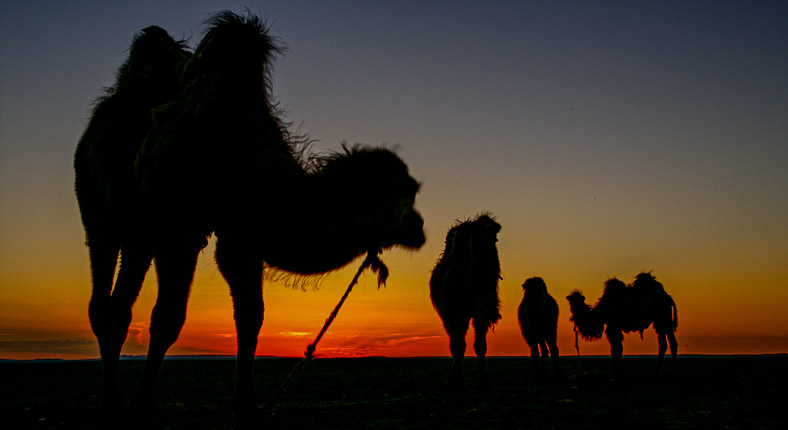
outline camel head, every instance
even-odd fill
[[[122,91],[129,95],[140,98],[146,106],[155,106],[170,100],[181,90],[181,75],[184,65],[191,55],[186,49],[183,41],[176,41],[163,29],[157,26],[149,26],[136,35],[131,45],[128,58],[119,69],[116,85],[106,90],[110,94],[117,91]]]
[[[580,290],[574,289],[566,298],[572,308],[577,307],[584,306],[589,307],[585,303],[585,298]]]
[[[457,220],[455,224],[448,232],[445,241],[444,257],[452,260],[457,253],[470,253],[465,257],[478,261],[485,261],[491,265],[490,269],[500,272],[496,245],[498,241],[497,234],[501,231],[501,226],[490,213],[485,212],[475,218],[462,221]],[[500,273],[497,274],[500,280]]]
[[[498,242],[497,234],[501,231],[501,226],[489,213],[483,213],[474,221],[476,238],[488,244],[494,244]]]
[[[416,180],[410,176],[406,164],[393,152],[387,149],[356,146],[329,157],[324,161],[321,170],[331,188],[341,188],[346,192],[333,203],[347,208],[343,212],[350,218],[356,235],[365,245],[368,250],[379,250],[396,245],[412,249],[419,249],[425,242],[422,217],[414,207],[415,198],[420,186]],[[328,190],[326,194],[335,194]]]
[[[496,245],[498,241],[497,234],[501,231],[501,226],[490,213],[484,212],[475,218],[462,221],[457,220],[454,226],[450,228],[445,240],[445,250],[442,258],[451,261],[474,261],[476,268],[474,272],[483,276],[488,280],[494,280],[493,285],[497,286],[497,281],[502,279],[500,275],[500,264]],[[467,266],[464,270],[470,270]]]
[[[601,338],[605,328],[604,324],[593,311],[593,308],[585,303],[585,298],[580,290],[574,290],[566,297],[569,302],[572,315],[569,320],[574,322],[578,330],[585,340],[596,340]]]
[[[446,253],[453,253],[457,246],[473,253],[480,252],[484,254],[489,253],[490,248],[495,249],[495,245],[498,241],[497,235],[501,229],[501,225],[493,218],[491,214],[485,212],[478,216],[472,220],[458,221],[448,232],[446,238]],[[497,250],[495,254],[497,257]]]
[[[547,293],[547,288],[545,283],[543,279],[539,277],[533,277],[526,280],[522,285],[522,287],[526,294],[530,296],[540,296]]]

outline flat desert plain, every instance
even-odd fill
[[[764,356],[679,356],[674,371],[669,357],[659,376],[655,376],[656,357],[624,357],[624,376],[610,380],[610,357],[561,357],[562,380],[534,380],[529,357],[493,357],[487,359],[489,382],[483,390],[477,385],[476,358],[465,358],[465,388],[458,391],[447,391],[452,362],[447,358],[373,358],[315,359],[292,377],[286,389],[269,404],[268,400],[300,359],[290,358],[263,358],[256,361],[256,382],[260,406],[250,428],[335,429],[359,428],[402,429],[607,429],[627,427],[635,429],[784,429],[788,423],[787,394],[788,355]],[[235,362],[231,359],[169,359],[164,362],[154,415],[141,421],[139,412],[128,409],[104,422],[100,418],[101,364],[97,361],[25,361],[0,363],[0,427],[32,429],[156,428],[163,429],[230,429],[240,427],[232,407]],[[121,361],[121,387],[130,397],[143,370],[143,360]]]

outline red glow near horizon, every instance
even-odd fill
[[[401,270],[393,271],[388,288],[377,290],[374,275],[365,274],[317,348],[316,357],[353,357],[376,356],[400,357],[449,356],[448,338],[430,302],[425,279],[428,269],[406,269],[409,259],[387,263]],[[743,300],[733,287],[695,279],[667,279],[666,287],[678,304],[680,325],[677,334],[680,354],[771,354],[788,352],[788,336],[778,328],[784,327],[786,315],[779,299],[768,302]],[[5,291],[6,299],[0,321],[4,327],[0,336],[0,359],[35,359],[40,358],[85,359],[98,357],[98,346],[87,322],[88,283],[81,285],[67,285],[53,291],[46,301],[25,295],[26,288]],[[270,282],[264,288],[266,312],[256,353],[260,356],[303,357],[308,344],[312,342],[343,291],[350,274],[340,272],[324,279],[318,288],[300,291]],[[201,264],[192,291],[186,323],[179,339],[169,351],[170,355],[235,355],[236,343],[231,301],[225,283],[210,261]],[[515,275],[499,282],[503,318],[488,336],[488,356],[529,356],[530,352],[519,331],[516,313],[523,292]],[[147,353],[149,321],[157,290],[155,276],[149,276],[134,310],[134,316],[122,354],[141,356]],[[548,279],[548,288],[561,307],[558,331],[558,343],[562,356],[575,356],[574,337],[564,297],[577,283],[551,283]],[[657,349],[656,334],[649,328],[642,341],[636,333],[625,336],[624,355],[656,355]],[[609,346],[605,339],[594,342],[580,341],[581,355],[609,355]],[[601,292],[601,286],[586,287],[586,295],[592,303]],[[467,339],[466,357],[473,357],[473,332],[470,328]],[[29,315],[49,315],[45,318],[30,320]],[[724,318],[718,318],[721,309],[728,310]],[[784,294],[777,288],[774,294]]]
[[[318,345],[314,358],[347,358],[380,356],[391,357],[449,357],[448,338],[444,333],[414,336],[402,333],[379,336],[352,335],[329,333]],[[784,354],[788,349],[788,339],[779,336],[769,337],[751,337],[747,336],[723,337],[696,335],[679,336],[679,355],[693,355]],[[44,351],[3,350],[2,358],[23,360],[38,359],[98,359],[98,347],[94,339],[80,338],[57,342],[40,341],[39,347],[48,349]],[[229,334],[206,337],[186,332],[170,350],[168,355],[219,356],[235,356],[235,336]],[[261,335],[256,356],[261,357],[303,357],[307,347],[314,339],[315,333],[288,333],[272,335]],[[520,334],[503,330],[488,334],[488,356],[517,356],[528,357],[530,352]],[[642,341],[638,334],[625,335],[625,355],[657,355],[657,339],[652,330],[647,330]],[[609,344],[604,339],[596,342],[580,341],[579,345],[581,356],[609,356]],[[563,358],[577,355],[572,334],[559,335],[559,347]],[[147,342],[129,341],[124,348],[124,355],[141,356],[146,354]],[[467,338],[466,357],[474,357],[473,346],[473,334],[472,329]]]

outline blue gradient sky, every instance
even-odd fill
[[[784,274],[788,248],[788,2],[405,2],[74,1],[52,2],[7,0],[0,4],[0,357],[56,351],[62,356],[96,355],[86,315],[89,286],[87,253],[73,190],[72,156],[96,94],[111,83],[135,32],[153,23],[196,46],[209,14],[226,8],[241,13],[245,7],[265,17],[288,48],[274,74],[274,93],[292,122],[317,140],[316,150],[337,149],[342,141],[394,145],[423,185],[417,204],[426,219],[427,244],[420,252],[383,255],[393,273],[387,290],[377,292],[372,278],[349,302],[346,328],[336,328],[334,348],[392,355],[448,355],[447,341],[427,295],[428,274],[443,247],[443,237],[453,221],[491,210],[503,226],[499,246],[504,279],[500,284],[504,318],[491,339],[491,354],[525,354],[515,315],[524,278],[541,275],[563,309],[558,343],[566,354],[573,351],[565,294],[580,287],[593,302],[607,276],[629,280],[640,270],[653,270],[679,304],[681,324],[678,336],[686,353],[788,352],[788,281]],[[232,318],[227,291],[207,252],[201,259],[180,352],[232,352]],[[347,281],[341,273],[324,281],[319,291],[297,292],[272,282],[266,286],[267,312],[259,354],[284,337],[317,330]],[[144,353],[146,323],[156,290],[151,274],[135,313],[140,345],[130,341],[129,353]],[[625,353],[656,351],[648,337],[625,344]],[[287,309],[311,307],[314,300],[314,316],[286,319]],[[605,353],[608,347],[600,343],[584,346],[588,351]],[[292,355],[301,354],[301,340]]]

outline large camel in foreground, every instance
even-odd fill
[[[231,290],[238,338],[236,404],[247,411],[256,404],[252,379],[257,337],[263,321],[262,281],[265,264],[298,274],[317,274],[341,268],[365,252],[374,255],[394,245],[417,249],[424,245],[423,220],[413,206],[419,187],[400,158],[388,149],[356,147],[325,157],[306,168],[298,161],[291,139],[271,99],[270,76],[273,58],[280,51],[260,19],[222,11],[209,21],[209,29],[187,62],[188,53],[160,29],[147,29],[133,42],[128,61],[120,69],[116,85],[100,99],[75,154],[76,190],[90,254],[93,289],[89,312],[91,325],[99,343],[105,374],[105,406],[118,406],[117,372],[118,356],[127,335],[133,305],[151,261],[155,261],[159,285],[158,299],[151,315],[150,338],[146,369],[135,401],[150,405],[162,360],[179,335],[185,319],[188,296],[198,255],[212,233],[217,236],[216,261]],[[120,269],[113,289],[113,277],[120,253]]]

